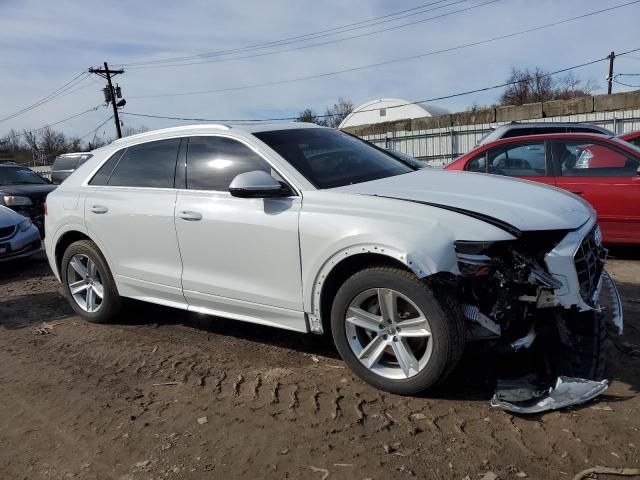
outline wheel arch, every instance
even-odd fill
[[[330,315],[332,303],[339,288],[350,276],[363,269],[373,266],[392,266],[413,272],[419,278],[424,278],[433,273],[421,262],[417,262],[404,252],[392,247],[370,244],[372,245],[359,245],[344,249],[330,257],[319,271],[311,288],[311,301],[310,330],[315,333],[330,332]]]
[[[61,263],[65,252],[69,246],[77,241],[84,240],[94,241],[86,233],[79,230],[69,230],[60,235],[55,244],[54,251],[54,256],[56,269],[59,275],[61,275]]]

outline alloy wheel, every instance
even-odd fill
[[[67,269],[67,284],[70,292],[74,300],[83,311],[90,313],[95,313],[100,309],[104,296],[104,289],[101,276],[95,262],[85,254],[76,254],[70,259]]]
[[[345,316],[345,330],[350,348],[361,363],[371,371],[383,377],[391,379],[405,379],[413,377],[422,371],[430,359],[433,347],[433,341],[431,337],[431,328],[426,317],[412,300],[405,295],[392,289],[376,288],[366,290],[357,295],[351,302]]]

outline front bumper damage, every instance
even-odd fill
[[[604,269],[606,250],[602,247],[599,229],[592,220],[575,231],[565,232],[542,247],[541,237],[508,245],[475,247],[467,242],[458,253],[462,286],[463,312],[471,339],[485,341],[498,355],[496,366],[497,382],[495,395],[491,401],[493,407],[520,414],[532,414],[581,404],[593,399],[607,389],[608,383],[604,377],[604,343],[607,331],[620,335],[623,330],[623,318],[620,297],[614,282]]]

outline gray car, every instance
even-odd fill
[[[487,144],[500,139],[532,135],[537,135],[559,133],[590,133],[614,136],[615,134],[607,129],[596,125],[585,123],[555,122],[535,122],[527,123],[511,122],[511,123],[496,127],[478,142],[478,146]]]
[[[29,218],[23,216],[4,206],[0,206],[0,262],[29,257],[41,250],[41,243],[39,231]]]
[[[74,153],[62,154],[55,158],[52,168],[51,177],[52,184],[60,184],[67,178],[81,165],[92,156],[90,153],[83,153]]]

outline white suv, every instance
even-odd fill
[[[91,322],[105,322],[117,315],[123,297],[302,332],[330,333],[343,360],[366,382],[392,392],[410,394],[434,385],[450,372],[470,340],[482,340],[498,351],[541,349],[548,352],[558,343],[574,353],[584,346],[591,361],[584,364],[579,376],[601,376],[600,346],[599,289],[606,276],[603,269],[604,254],[593,209],[581,199],[564,191],[528,182],[480,174],[449,172],[432,169],[416,170],[378,148],[340,131],[300,123],[256,126],[197,125],[150,132],[122,139],[98,150],[47,198],[46,249],[49,261],[76,312]],[[552,375],[564,374],[559,359]]]

